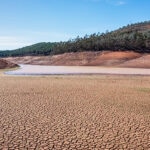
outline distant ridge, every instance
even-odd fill
[[[128,25],[121,28],[115,31],[128,32],[132,31],[145,32],[150,31],[150,21],[144,21],[146,22],[142,22]]]
[[[67,53],[73,52],[94,51],[107,51],[105,50],[112,51],[127,51],[125,50],[132,51],[142,53],[150,53],[150,21],[144,21],[146,22],[142,22],[129,25],[125,26],[114,31],[103,33],[95,33],[90,35],[86,35],[83,37],[78,37],[74,39],[70,40],[66,42],[55,42],[51,43],[51,42],[46,43],[46,42],[34,44],[35,45],[28,46],[14,50],[10,51],[0,51],[0,57],[29,56],[40,56],[45,55],[43,56],[49,55],[53,55]]]

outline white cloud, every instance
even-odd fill
[[[103,0],[90,0],[94,2],[99,2]]]
[[[104,0],[105,2],[111,5],[119,6],[124,5],[126,4],[125,0]]]
[[[28,45],[32,44],[28,42],[27,42],[22,39],[18,37],[8,36],[0,36],[0,50],[3,50],[14,49]]]
[[[49,30],[49,32],[43,31],[45,32],[41,31],[22,31],[21,34],[20,34],[16,36],[0,36],[0,50],[10,50],[23,47],[26,46],[41,42],[53,42],[64,41],[68,40],[74,36],[71,35],[66,33],[58,32],[53,32],[55,31],[50,32]]]
[[[119,6],[124,5],[126,4],[125,0],[85,0],[85,1],[98,2],[103,2],[108,4],[111,5]]]
[[[119,1],[115,4],[119,6],[121,5],[125,5],[127,3],[124,1]]]

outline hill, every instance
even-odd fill
[[[146,22],[137,23],[128,25],[121,28],[115,31],[125,32],[129,32],[134,31],[143,32],[150,31],[150,21],[144,21]]]
[[[16,67],[19,65],[16,64],[3,59],[0,59],[0,69],[3,69]]]
[[[33,56],[42,55],[49,55],[53,48],[56,43],[52,43],[48,42],[49,43],[43,42],[42,43],[38,43],[30,46],[28,46],[14,50],[10,50],[0,51],[0,57],[4,57],[13,56],[11,57],[16,56],[24,56],[29,55]]]
[[[132,51],[142,53],[150,53],[150,21],[146,21],[144,22],[128,25],[117,30],[109,32],[103,33],[95,33],[91,35],[86,35],[83,37],[78,37],[74,39],[70,40],[66,42],[58,42],[50,43],[52,42],[44,43],[46,42],[40,43],[10,51],[0,51],[0,57],[19,56],[33,56],[52,55],[75,52],[92,51],[127,51],[125,50]]]

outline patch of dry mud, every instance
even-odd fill
[[[41,149],[74,150],[76,149],[81,150],[85,149],[88,150],[99,149],[104,150],[108,149],[112,150],[121,149],[149,150],[150,146],[150,92],[149,88],[150,82],[150,77],[143,77],[133,76],[129,77],[117,76],[80,76],[72,77],[74,76],[67,77],[62,76],[42,77],[14,77],[0,76],[0,149],[8,149],[12,150],[17,149],[21,150],[30,149]]]

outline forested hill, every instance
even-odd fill
[[[114,31],[103,33],[95,33],[91,35],[86,35],[83,37],[78,37],[74,39],[70,40],[66,42],[57,42],[53,43],[49,42],[48,43],[42,42],[44,43],[39,43],[29,46],[9,51],[0,51],[0,57],[16,56],[37,55],[51,55],[60,54],[68,52],[72,52],[91,51],[101,51],[105,50],[118,51],[124,51],[129,50],[142,53],[150,53],[150,21],[146,21],[144,22],[128,25],[126,26]]]
[[[136,31],[141,32],[145,32],[150,31],[150,21],[144,21],[146,22],[137,23],[128,25],[121,28],[115,31],[119,32],[117,31],[125,32]]]
[[[58,43],[53,43],[47,42],[49,43],[43,42],[42,43],[38,43],[30,46],[28,46],[14,50],[12,50],[0,51],[0,57],[16,56],[23,56],[30,55],[34,56],[35,54],[35,56],[40,55],[49,55],[52,51],[54,48],[54,46]]]

